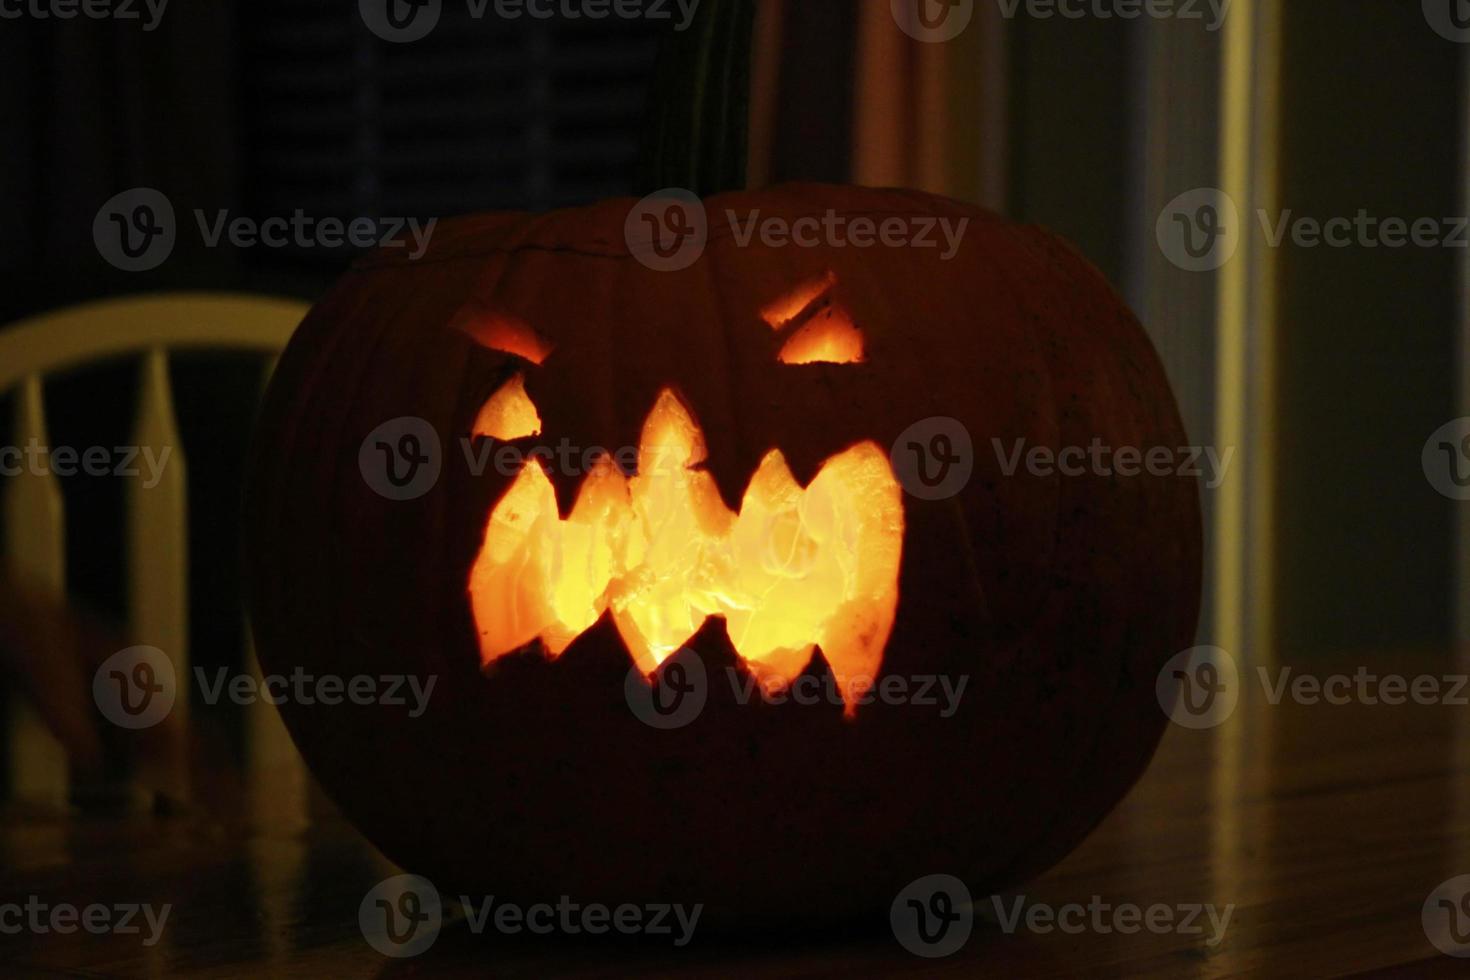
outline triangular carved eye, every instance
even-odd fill
[[[485,436],[502,441],[506,441],[539,435],[543,426],[538,411],[525,390],[523,375],[517,374],[497,390],[487,401],[478,414],[473,431],[474,436]]]
[[[542,364],[551,351],[551,345],[523,320],[512,315],[491,310],[479,303],[472,303],[461,309],[450,325],[465,333],[482,346],[518,356],[536,365]]]
[[[829,271],[820,277],[805,283],[766,306],[761,313],[763,319],[777,332],[792,331],[778,355],[779,362],[786,364],[806,364],[819,363],[842,364],[858,363],[864,360],[864,342],[861,330],[856,326],[847,310],[835,301],[833,295],[837,278]]]
[[[778,360],[785,364],[803,364],[820,363],[843,364],[860,363],[864,358],[864,344],[861,332],[853,323],[846,310],[835,304],[830,304],[813,316],[786,341],[778,355]]]

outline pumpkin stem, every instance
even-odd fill
[[[692,21],[683,31],[670,32],[661,46],[633,192],[641,196],[666,187],[686,188],[702,198],[724,191],[744,189],[746,182],[750,69],[755,0],[702,0]]]

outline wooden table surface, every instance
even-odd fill
[[[257,771],[234,819],[193,815],[58,818],[10,811],[0,823],[1,902],[171,903],[172,911],[161,939],[149,948],[138,935],[0,935],[0,971],[17,976],[202,976],[675,975],[722,976],[750,972],[778,976],[902,974],[1032,976],[1109,975],[1181,977],[1337,975],[1385,970],[1412,976],[1470,975],[1470,962],[1437,952],[1427,936],[1420,912],[1437,885],[1470,871],[1470,708],[1460,705],[1270,704],[1255,683],[1226,724],[1201,731],[1171,726],[1151,768],[1129,797],[1074,854],[1023,890],[1027,904],[1192,905],[1234,906],[1222,939],[1211,946],[1208,922],[1201,934],[1087,928],[1080,932],[1003,930],[990,900],[977,901],[975,929],[961,951],[941,959],[921,959],[902,949],[889,930],[772,940],[760,934],[677,949],[666,940],[599,942],[474,936],[462,921],[448,921],[431,948],[414,959],[388,960],[370,947],[359,932],[357,907],[373,884],[395,872],[288,768]],[[1447,662],[1368,664],[1378,672],[1445,674]]]

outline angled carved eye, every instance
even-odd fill
[[[451,326],[465,333],[482,346],[518,356],[536,365],[542,364],[551,351],[551,345],[523,320],[513,315],[489,309],[476,301],[464,307],[452,321]]]
[[[836,284],[836,275],[829,271],[820,277],[803,283],[766,306],[761,313],[762,318],[773,330],[780,331],[792,325],[815,304],[829,296]]]
[[[858,363],[864,361],[864,342],[862,334],[846,309],[836,302],[832,294],[836,284],[836,276],[829,272],[820,278],[804,283],[763,309],[762,317],[776,332],[790,332],[778,355],[778,362],[795,365],[818,363],[843,364]]]

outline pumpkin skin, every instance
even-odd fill
[[[1156,672],[1194,639],[1200,591],[1201,528],[1194,477],[1004,474],[1000,455],[1015,446],[1183,447],[1187,441],[1160,363],[1142,328],[1098,272],[1055,235],[931,194],[817,185],[790,185],[709,199],[710,237],[701,260],[682,272],[652,271],[629,254],[622,234],[631,198],[539,216],[490,214],[442,222],[421,260],[380,253],[361,262],[309,314],[278,365],[259,424],[247,495],[250,598],[259,657],[267,674],[436,676],[429,707],[281,704],[287,727],[325,790],[391,860],[445,888],[527,904],[540,901],[704,903],[703,927],[885,915],[898,890],[925,873],[958,874],[977,897],[1015,885],[1059,860],[1098,823],[1143,771],[1167,722],[1155,699]],[[673,389],[703,427],[709,472],[732,511],[765,452],[778,447],[803,487],[826,459],[866,439],[886,448],[913,422],[939,415],[960,420],[974,439],[974,472],[960,494],[934,502],[903,494],[904,534],[896,618],[883,655],[882,675],[969,677],[957,712],[873,701],[846,718],[840,705],[737,703],[728,683],[713,679],[704,711],[687,727],[658,731],[636,718],[623,696],[631,658],[607,615],[552,661],[535,643],[482,669],[467,583],[491,512],[513,480],[492,466],[475,476],[460,451],[485,400],[518,373],[542,418],[540,445],[632,447],[660,390]],[[969,226],[952,261],[935,249],[737,246],[725,210],[791,219],[824,213],[969,218]],[[867,345],[862,364],[779,364],[779,340],[759,315],[762,304],[828,272]],[[427,419],[443,442],[443,471],[431,491],[411,501],[386,500],[364,482],[357,455],[370,431],[400,415]],[[520,318],[551,344],[540,366],[480,344],[451,324],[476,305]],[[742,669],[720,619],[709,619],[690,643],[714,679]],[[582,476],[550,469],[562,514],[571,509]]]

